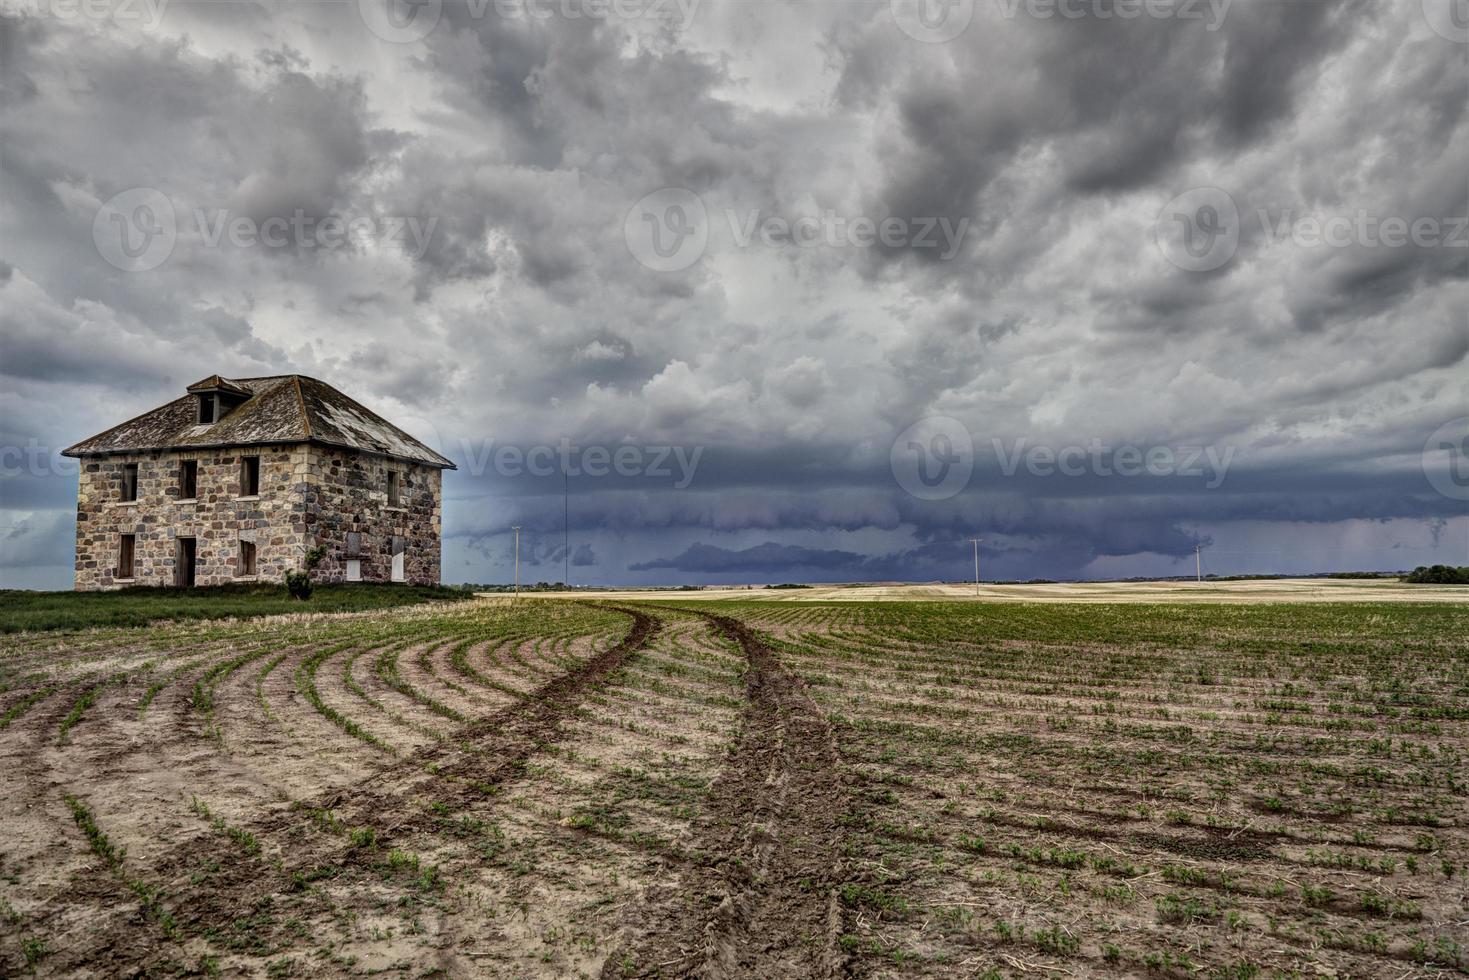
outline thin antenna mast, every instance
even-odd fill
[[[980,572],[979,549],[980,539],[977,537],[970,539],[973,544],[974,552],[975,582],[975,593],[977,597],[980,593]]]
[[[512,529],[515,535],[514,586],[514,595],[518,600],[519,588],[519,561],[520,537],[521,525],[514,525]]]

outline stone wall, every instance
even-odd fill
[[[300,567],[307,546],[305,478],[310,466],[307,446],[254,446],[246,450],[204,450],[89,457],[81,458],[77,505],[76,590],[95,590],[135,585],[168,586],[175,584],[177,537],[196,538],[196,586],[245,581],[282,581],[286,570]],[[260,456],[259,495],[247,498],[240,495],[240,455]],[[198,461],[197,495],[193,501],[180,500],[180,462],[187,459]],[[135,534],[134,575],[129,581],[117,577],[122,534]],[[242,539],[256,544],[256,576],[246,578],[238,575]],[[138,463],[136,502],[121,500],[124,465]]]
[[[326,547],[326,556],[317,569],[316,580],[324,582],[346,581],[349,533],[361,535],[358,557],[362,582],[385,582],[391,579],[393,537],[403,538],[405,580],[410,584],[438,585],[440,578],[441,502],[441,473],[440,469],[315,445],[310,447],[309,479],[306,494],[306,526],[314,541]],[[388,470],[396,471],[400,476],[399,507],[388,504]]]
[[[349,532],[361,534],[359,561],[362,582],[391,581],[393,537],[403,539],[405,581],[415,584],[440,583],[441,472],[437,469],[314,444],[89,457],[81,459],[77,509],[76,590],[99,590],[135,585],[172,586],[176,580],[178,537],[196,538],[196,586],[252,581],[282,582],[286,571],[303,567],[306,550],[320,542],[327,553],[314,578],[322,583],[346,581]],[[260,456],[259,495],[240,497],[240,456]],[[179,500],[180,462],[189,459],[198,461],[197,498],[191,501]],[[135,534],[134,577],[124,580],[117,576],[122,534]],[[136,502],[121,501],[124,465],[139,463]],[[256,575],[239,576],[240,541],[256,543]],[[399,507],[388,505],[388,470],[400,473]]]

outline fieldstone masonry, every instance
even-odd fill
[[[238,582],[282,582],[287,571],[303,568],[307,551],[320,544],[326,552],[313,577],[320,582],[364,581],[439,584],[442,470],[454,464],[324,383],[300,375],[231,380],[214,376],[189,388],[189,395],[66,450],[79,459],[75,588],[81,590],[180,585],[181,539],[194,539],[193,585],[210,586]],[[242,457],[259,460],[258,493],[244,494]],[[183,463],[197,463],[195,497],[183,499]],[[133,535],[132,576],[122,576],[123,536]],[[135,500],[125,500],[129,463],[137,466]],[[214,439],[239,441],[235,445],[190,447],[184,443]],[[245,567],[246,543],[255,545],[253,575]]]
[[[315,575],[319,581],[344,582],[348,558],[359,559],[362,581],[390,581],[393,538],[400,538],[403,549],[406,581],[415,584],[438,584],[440,578],[441,500],[441,471],[435,468],[312,445],[305,486],[306,527],[313,544],[325,544],[327,552]],[[400,473],[399,506],[388,505],[388,470]],[[356,555],[349,548],[349,532],[361,535]]]
[[[174,586],[179,536],[196,538],[195,585],[204,586],[243,581],[283,581],[285,571],[301,567],[306,549],[306,481],[309,470],[309,446],[253,446],[237,451],[125,454],[81,460],[77,510],[77,548],[75,588],[82,591],[135,585]],[[240,456],[257,455],[260,459],[259,495],[240,496]],[[197,497],[188,501],[179,497],[181,462],[187,459],[198,460]],[[122,534],[135,534],[133,578],[121,579],[117,576]],[[256,576],[246,578],[237,574],[242,540],[256,544]],[[122,501],[124,466],[138,463],[136,501]]]

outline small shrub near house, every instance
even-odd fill
[[[323,559],[326,553],[325,547],[318,545],[308,551],[305,557],[305,567],[300,570],[288,570],[285,575],[285,583],[288,591],[293,598],[304,601],[311,597],[314,587],[311,576],[317,566]]]

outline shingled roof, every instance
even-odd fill
[[[309,442],[366,452],[443,469],[456,469],[456,464],[328,384],[301,374],[227,380],[216,375],[188,387],[189,393],[210,390],[234,391],[249,396],[214,424],[200,424],[197,395],[188,394],[64,450],[63,455],[75,457],[174,449],[192,449]]]

